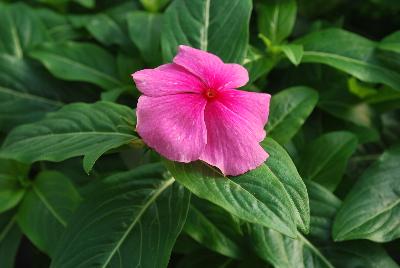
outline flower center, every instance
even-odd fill
[[[209,88],[203,91],[205,92],[203,93],[206,98],[209,99],[214,99],[217,95],[217,91],[213,89]]]

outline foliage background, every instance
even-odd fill
[[[167,267],[375,267],[397,267],[400,262],[400,124],[400,2],[395,0],[346,1],[342,0],[263,0],[120,0],[116,1],[84,0],[49,0],[5,1],[0,2],[0,186],[0,267]],[[202,163],[180,164],[166,161],[145,147],[135,132],[135,106],[139,94],[130,77],[134,71],[159,65],[171,60],[179,43],[211,51],[226,61],[241,63],[249,70],[251,82],[243,89],[273,94],[269,123],[266,127],[269,136],[262,144],[272,156],[261,168],[234,178],[224,178]]]

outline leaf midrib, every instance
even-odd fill
[[[300,220],[302,225],[303,225],[304,229],[308,229],[310,228],[306,225],[306,221],[303,219],[302,214],[303,211],[300,211],[298,207],[297,208],[296,203],[293,199],[291,195],[285,186],[285,185],[270,167],[265,163],[264,164],[268,169],[280,183],[287,194],[289,198],[289,201],[294,209],[293,213],[297,215]],[[296,218],[297,218],[295,215],[293,220],[296,222]],[[296,225],[297,227],[297,222]],[[308,212],[309,214],[309,211]]]
[[[67,227],[67,223],[66,222],[57,212],[55,208],[53,208],[49,201],[46,198],[37,187],[38,186],[33,185],[32,188],[35,194],[37,195],[40,200],[53,216],[65,229]]]
[[[400,197],[399,199],[389,205],[382,210],[375,214],[369,217],[364,221],[359,224],[354,226],[342,235],[341,232],[338,232],[335,238],[335,239],[340,240],[341,240],[344,238],[359,238],[359,236],[355,235],[357,236],[352,235],[348,236],[348,234],[370,221],[384,213],[385,213],[400,204]]]
[[[200,49],[206,51],[207,51],[208,45],[208,31],[209,25],[210,7],[210,1],[212,0],[204,0],[207,2],[205,2],[203,10],[204,22],[203,26],[200,29]]]
[[[358,60],[358,59],[345,56],[337,54],[335,54],[327,52],[318,51],[306,50],[308,51],[304,51],[303,58],[304,60],[304,56],[320,56],[325,57],[342,60],[348,62],[353,63],[372,68],[375,68],[385,73],[390,73],[390,74],[395,76],[399,76],[398,74],[386,68],[382,67],[378,65],[372,64],[369,62]]]
[[[34,100],[40,102],[46,103],[54,106],[58,106],[60,107],[64,105],[64,103],[50,99],[45,98],[40,96],[35,95],[25,92],[20,92],[13,90],[10,88],[8,88],[0,86],[0,92],[5,92],[3,93],[7,94],[22,98],[23,99],[27,99]]]
[[[336,150],[325,157],[323,162],[314,170],[315,171],[308,176],[307,175],[307,179],[314,180],[324,169],[328,164],[336,155],[340,153],[340,152],[343,148],[347,147],[348,144],[352,142],[353,139],[352,139],[342,144],[338,147],[335,148],[338,150]]]
[[[15,51],[13,52],[17,53],[14,55],[18,58],[22,58],[23,57],[23,53],[21,45],[21,40],[20,42],[19,37],[17,31],[17,30],[14,19],[10,19],[11,23],[11,33],[14,45],[15,45]]]
[[[121,85],[120,81],[119,81],[113,77],[105,73],[92,68],[92,67],[85,65],[81,63],[59,55],[52,53],[44,51],[39,51],[37,52],[41,54],[44,53],[51,57],[55,58],[55,59],[65,63],[73,65],[77,67],[88,71],[96,76],[98,76],[102,77],[115,85]],[[45,60],[41,59],[40,60],[45,62]]]
[[[275,216],[281,223],[286,225],[287,229],[289,229],[289,231],[293,231],[288,224],[287,224],[273,211],[264,203],[245,188],[242,185],[235,182],[231,179],[228,179],[229,184],[235,185],[235,186],[243,191],[247,194],[251,196],[258,203],[256,204],[260,204]],[[272,229],[278,232],[283,233],[283,231],[278,231],[275,227],[267,226],[258,222],[254,222],[254,223],[258,223],[264,226],[265,227]],[[290,199],[290,195],[287,192],[286,188],[282,186],[282,182],[277,178],[277,180],[280,184],[283,188],[286,193],[289,197]],[[184,171],[186,175],[186,177],[189,177],[184,166]],[[176,169],[175,164],[175,162],[171,162],[174,164],[174,168]],[[269,168],[264,162],[263,166],[264,164],[269,170]],[[289,199],[289,204],[290,202],[292,206],[293,205],[290,200]],[[286,233],[286,235],[290,237],[291,236]],[[294,229],[296,228],[296,224],[295,223]],[[224,180],[228,178],[224,177]],[[207,184],[205,184],[207,188],[208,188]],[[234,187],[228,187],[231,189]],[[262,216],[265,216],[264,212]],[[275,173],[273,175],[276,177]],[[236,216],[240,217],[239,215]],[[294,233],[295,232],[291,233],[294,234]]]
[[[171,185],[175,182],[175,179],[172,177],[162,183],[158,189],[145,203],[131,223],[122,236],[118,241],[101,267],[106,268],[112,259],[115,254],[119,249],[129,234],[135,226],[139,221],[142,216],[150,206],[160,195],[165,190]]]
[[[0,234],[0,244],[7,235],[11,230],[14,224],[15,224],[16,219],[15,215],[5,227],[1,233]]]
[[[280,6],[281,5],[277,4],[274,9],[273,14],[273,18],[270,23],[271,29],[271,34],[272,34],[271,38],[273,41],[274,42],[276,41],[277,31],[278,26],[279,22],[280,10]]]
[[[225,233],[220,230],[217,225],[216,225],[204,215],[205,214],[191,204],[190,209],[194,211],[197,215],[199,217],[205,222],[207,222],[219,235],[225,239],[225,241],[221,241],[225,244],[221,245],[224,247],[222,250],[220,248],[219,251],[224,253],[225,254],[229,257],[236,256],[234,257],[240,256],[240,251],[235,243],[229,237],[225,235]],[[230,243],[230,245],[226,245],[226,242],[227,240],[227,243]]]
[[[281,117],[273,124],[269,124],[269,128],[268,130],[270,133],[273,132],[274,129],[282,123],[285,119],[291,115],[293,111],[297,109],[303,104],[309,101],[311,99],[304,98],[303,100],[296,105],[295,105],[290,109]],[[314,95],[313,93],[312,95]]]
[[[64,136],[69,136],[90,135],[105,135],[122,136],[130,138],[135,138],[135,136],[133,135],[120,133],[118,132],[72,132],[70,133],[61,133],[59,134],[55,133],[38,136],[33,137],[31,138],[27,138],[22,140],[18,140],[17,142],[7,144],[6,142],[3,147],[0,151],[1,154],[1,150],[7,149],[7,147],[17,146],[18,144],[23,143],[29,142],[30,143],[36,140],[41,140],[41,139],[50,137],[55,136],[61,137]]]
[[[307,238],[306,238],[299,232],[298,231],[298,236],[303,243],[309,248],[330,268],[335,268],[321,253],[314,245],[309,242]]]

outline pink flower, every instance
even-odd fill
[[[154,69],[146,69],[136,72],[132,75],[138,89],[144,94],[139,99],[137,107],[137,131],[147,145],[168,159],[181,162],[188,162],[200,160],[217,167],[226,175],[238,175],[260,166],[269,156],[259,144],[266,136],[264,126],[268,121],[270,94],[248,92],[235,89],[245,85],[248,81],[248,71],[239,64],[226,64],[219,58],[213,54],[186,46],[179,46],[179,52],[171,64],[162,65]]]

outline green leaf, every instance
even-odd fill
[[[293,44],[289,44],[287,45],[283,45],[279,47],[283,52],[288,59],[296,66],[300,64],[303,54],[303,46],[301,45]]]
[[[164,21],[162,33],[162,46],[164,61],[170,61],[175,55],[179,45],[186,45],[208,51],[217,55],[225,62],[232,62],[241,63],[246,55],[249,36],[249,23],[252,6],[252,0],[220,0],[216,1],[206,0],[175,0],[167,9],[164,15]]]
[[[350,157],[355,151],[357,149],[358,143],[356,136],[350,132],[340,131],[327,133],[321,136],[312,142],[307,146],[302,154],[300,166],[299,168],[300,172],[304,178],[315,181],[332,191],[336,189],[341,180]]]
[[[263,54],[255,48],[253,47],[249,47],[248,50],[247,55],[243,62],[244,67],[248,70],[249,74],[249,80],[248,85],[250,85],[254,82],[259,78],[267,74],[272,70],[276,63],[274,59],[273,58]]]
[[[59,99],[64,98],[63,86],[56,82],[39,65],[29,61],[20,59],[13,56],[4,55],[0,55],[0,129],[4,130],[8,130],[20,124],[36,121],[44,116],[46,112],[53,111],[61,107],[64,103]]]
[[[382,83],[400,91],[400,74],[387,66],[376,56],[375,51],[377,47],[376,43],[358,35],[339,29],[329,29],[312,33],[296,41],[296,43],[304,45],[304,52],[302,62],[307,63],[322,63],[338,69],[352,75],[361,80],[367,82]]]
[[[383,39],[380,43],[379,46],[380,49],[382,49],[398,53],[400,53],[400,31],[396,31]]]
[[[331,240],[331,232],[333,221],[337,211],[341,205],[341,201],[331,192],[327,189],[317,183],[310,181],[306,181],[307,190],[309,195],[310,203],[310,207],[312,211],[311,215],[310,226],[310,236],[313,240],[326,242]]]
[[[261,144],[265,151],[269,153],[270,156],[267,160],[265,164],[273,174],[276,177],[280,180],[289,196],[292,203],[296,209],[295,218],[297,225],[302,231],[307,233],[309,231],[310,217],[309,201],[307,191],[302,179],[299,174],[293,162],[285,149],[272,139],[267,137]]]
[[[70,23],[65,15],[61,14],[50,9],[44,8],[35,9],[35,15],[39,17],[47,29],[47,33],[52,41],[59,42],[63,42],[69,40],[77,39],[82,38],[82,33],[76,31]]]
[[[20,201],[24,195],[25,194],[25,190],[21,185],[18,179],[18,178],[9,175],[3,174],[0,173],[0,213],[1,213],[10,209],[16,206]]]
[[[129,56],[124,53],[119,53],[117,56],[117,67],[119,76],[121,81],[122,81],[127,85],[122,88],[118,88],[121,89],[125,89],[125,91],[131,93],[138,94],[138,90],[135,87],[135,83],[132,82],[132,76],[131,76],[134,72],[145,68],[144,63],[138,58],[134,58]],[[119,89],[114,89],[117,90]]]
[[[30,52],[30,56],[39,61],[55,76],[61,79],[73,81],[83,81],[95,84],[104,89],[109,90],[123,86],[120,80],[118,79],[116,63],[114,57],[105,50],[98,46],[93,44],[85,43],[66,42],[64,43],[47,43]]]
[[[135,115],[134,111],[125,106],[106,102],[99,102],[92,104],[76,103],[65,106],[57,112],[50,113],[42,120],[32,124],[23,125],[16,128],[9,134],[0,150],[0,156],[15,159],[22,162],[31,163],[39,160],[60,161],[77,156],[84,155],[84,168],[86,172],[89,172],[98,158],[104,153],[109,150],[131,142],[137,138],[134,133]]]
[[[296,18],[297,9],[297,5],[295,0],[273,0],[271,1],[266,1],[261,4],[257,6],[258,18],[258,26],[259,32],[269,39],[273,45],[279,44],[291,34]]]
[[[11,211],[0,215],[0,267],[5,268],[14,268],[15,266],[14,264],[17,252],[22,236],[21,232],[19,229],[14,216],[14,211]]]
[[[15,4],[13,5],[5,5],[1,7],[0,12],[0,53],[14,56],[21,59],[25,53],[44,41],[48,40],[45,27],[40,20],[30,8],[24,4]]]
[[[273,138],[280,143],[283,144],[287,143],[297,132],[303,124],[306,119],[312,112],[318,101],[318,93],[311,88],[299,86],[301,87],[293,87],[282,91],[272,97],[270,108],[270,114],[268,123],[266,127],[267,135]]]
[[[223,255],[237,259],[243,258],[243,251],[237,243],[239,237],[241,233],[240,227],[240,223],[237,218],[234,217],[219,207],[203,200],[197,199],[192,197],[192,199],[188,215],[184,228],[185,233],[186,233],[196,241],[208,248]]]
[[[4,159],[0,159],[0,214],[16,206],[21,200],[25,193],[25,190],[23,186],[23,182],[27,179],[28,167],[18,162],[10,160]]]
[[[69,225],[57,248],[51,267],[137,267],[167,267],[169,257],[176,239],[184,224],[189,204],[190,194],[172,178],[163,179],[158,175],[152,174],[154,169],[160,169],[157,164],[114,175],[97,183],[92,193],[82,204],[75,213],[71,220],[74,224]],[[150,174],[145,174],[150,170]]]
[[[162,18],[160,14],[154,14],[146,12],[141,11],[131,12],[127,17],[129,33],[130,38],[140,51],[144,60],[152,65],[159,65],[161,62],[161,28]]]
[[[351,268],[355,267],[372,268],[378,268],[382,267],[389,268],[398,268],[399,266],[385,251],[379,244],[375,244],[371,242],[367,241],[357,241],[351,242],[342,243],[335,245],[327,246],[325,249],[326,254],[335,266],[336,267]]]
[[[17,221],[24,234],[41,250],[51,256],[54,254],[54,249],[58,242],[68,223],[71,216],[81,200],[77,191],[69,179],[62,174],[56,171],[44,171],[37,176],[31,186],[30,190],[25,196],[18,210],[17,217]]]
[[[317,241],[317,245],[331,263],[336,267],[363,267],[367,268],[388,267],[393,268],[398,267],[385,251],[380,245],[365,241],[360,241],[341,243],[332,243],[331,232],[335,216],[342,203],[337,197],[324,187],[312,181],[307,181],[306,184],[310,199],[311,215],[311,222],[310,235],[311,241]]]
[[[96,3],[95,4],[95,0],[72,0],[77,3],[78,3],[84,7],[89,8],[94,8]]]
[[[140,1],[146,10],[151,12],[155,12],[159,11],[165,7],[170,1],[171,0],[140,0]]]
[[[259,257],[277,267],[283,267],[287,268],[298,267],[310,267],[333,268],[334,266],[326,258],[319,249],[312,244],[306,238],[299,234],[297,240],[292,239],[281,234],[275,231],[262,226],[253,224],[249,226],[248,232],[250,237],[253,248]]]
[[[398,267],[383,249],[379,245],[364,241],[360,242],[333,243],[330,236],[330,232],[333,220],[337,210],[341,206],[341,201],[329,191],[316,183],[308,180],[307,185],[310,197],[311,215],[311,222],[310,239],[299,234],[298,239],[294,240],[284,236],[274,231],[255,224],[248,225],[247,231],[253,249],[258,256],[267,262],[277,267],[345,267],[364,267],[368,268],[387,267],[393,268]]]
[[[168,161],[166,163],[169,170],[178,181],[199,197],[207,200],[222,207],[232,214],[244,220],[262,225],[276,230],[293,237],[296,236],[296,224],[304,230],[308,230],[309,220],[309,213],[307,192],[303,183],[294,165],[284,149],[272,140],[267,138],[263,143],[263,146],[270,155],[269,159],[265,163],[256,169],[239,176],[229,178],[225,177],[214,169],[207,166],[200,162],[196,162],[189,164],[185,164]]]
[[[71,2],[74,2],[86,8],[94,8],[95,6],[95,0],[36,0],[37,2],[44,3],[50,5],[51,5],[60,9],[65,9],[65,6]]]
[[[115,44],[122,45],[122,46],[127,44],[128,40],[125,33],[118,23],[114,20],[109,15],[100,13],[93,16],[87,17],[88,19],[84,26],[95,39],[99,41],[99,42],[108,46]]]
[[[336,241],[355,239],[367,239],[378,242],[385,242],[393,240],[400,237],[400,229],[398,228],[400,224],[400,187],[399,180],[400,168],[399,164],[400,158],[400,147],[396,146],[386,151],[371,167],[366,170],[347,196],[336,217],[333,229],[333,235]]]

